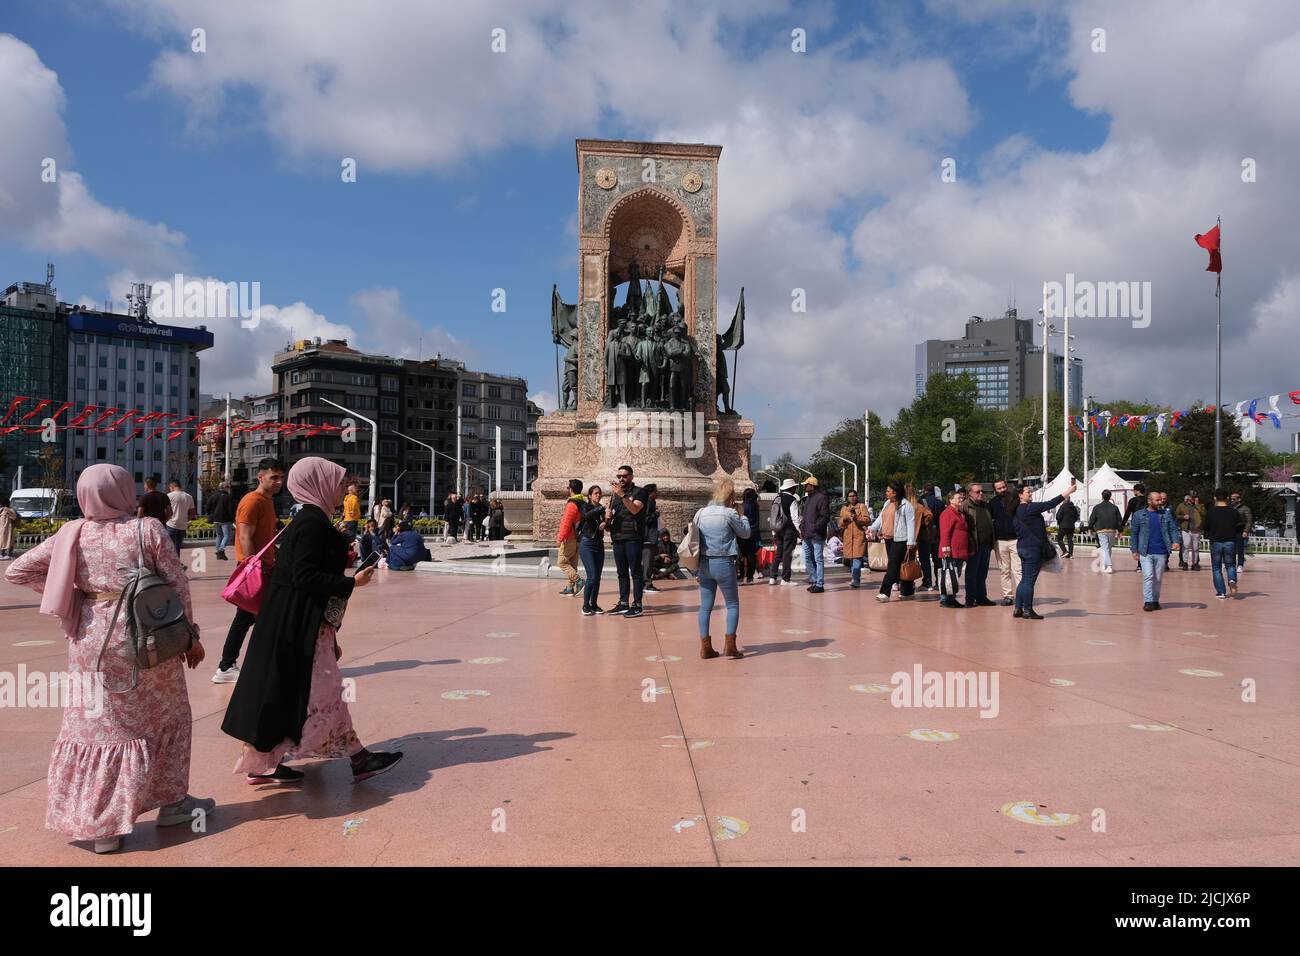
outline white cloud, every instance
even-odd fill
[[[549,414],[558,408],[558,402],[555,394],[551,391],[541,390],[528,395],[528,399],[534,402],[547,414]]]
[[[62,114],[66,99],[56,74],[42,63],[34,49],[11,35],[0,33],[0,126],[6,141],[0,153],[0,235],[48,255],[86,252],[112,264],[142,271],[173,268],[183,263],[185,237],[162,224],[146,222],[97,201],[82,177],[75,169]],[[54,161],[55,182],[46,182],[41,177],[49,159]]]
[[[1074,105],[1109,118],[1108,139],[1092,152],[1014,132],[951,185],[939,181],[939,162],[978,120],[954,69],[900,29],[832,37],[811,22],[809,54],[790,54],[784,3],[695,4],[648,0],[632,15],[597,3],[464,4],[320,2],[307,17],[297,5],[211,5],[192,0],[117,0],[119,6],[172,42],[185,41],[195,23],[209,28],[209,53],[167,52],[154,63],[153,81],[182,99],[194,125],[210,129],[247,104],[284,156],[303,161],[356,155],[364,170],[446,170],[498,149],[555,145],[576,136],[614,135],[721,143],[719,312],[726,316],[742,283],[753,323],[739,373],[739,408],[759,419],[760,435],[815,435],[868,405],[887,415],[912,397],[915,342],[959,335],[967,315],[996,313],[1014,286],[1024,315],[1033,315],[1042,282],[1072,272],[1085,279],[1152,281],[1154,322],[1143,332],[1116,321],[1076,324],[1087,389],[1100,395],[1183,403],[1212,396],[1214,299],[1193,235],[1225,216],[1225,399],[1251,390],[1294,387],[1291,351],[1298,324],[1292,302],[1300,242],[1291,220],[1300,196],[1288,166],[1300,143],[1293,102],[1300,83],[1300,9],[1285,0],[1261,0],[1247,8],[1203,0],[1078,0],[1046,10],[1021,0],[931,1],[945,31],[974,23],[1001,57],[1028,59],[1032,75],[1066,75]],[[367,306],[384,339],[404,343],[424,324],[406,315],[394,293]],[[736,39],[746,29],[773,32],[766,53]],[[1242,184],[1239,162],[1248,155],[1259,162],[1259,182]],[[490,53],[490,30],[506,28],[508,52]],[[809,312],[789,312],[793,288],[806,289]],[[1096,27],[1107,30],[1106,53],[1090,49]]]
[[[411,359],[429,359],[439,354],[465,362],[469,367],[477,360],[478,352],[471,344],[456,337],[441,326],[424,324],[406,311],[403,305],[400,291],[390,287],[377,287],[360,291],[351,297],[350,305],[365,321],[365,332],[360,341],[351,342],[354,346],[365,351]]]

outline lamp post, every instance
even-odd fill
[[[367,423],[371,428],[372,433],[369,483],[368,487],[369,503],[371,509],[375,506],[378,489],[377,466],[378,444],[378,427],[374,421],[356,412],[326,398],[321,398],[322,402],[339,409]]]
[[[404,469],[393,482],[393,508],[395,513],[398,509],[399,502],[398,497],[398,488],[401,478],[406,474],[409,469]]]
[[[1044,317],[1035,324],[1044,329],[1041,358],[1042,370],[1042,397],[1043,405],[1041,434],[1042,438],[1042,460],[1041,483],[1045,488],[1049,480],[1048,437],[1049,420],[1048,409],[1048,383],[1049,337],[1056,332],[1056,326],[1048,321],[1047,308],[1047,286],[1044,282],[1043,291],[1043,307],[1037,311]]]
[[[851,466],[854,471],[854,487],[858,489],[858,467],[855,462],[823,449],[824,453]]]
[[[440,454],[434,447],[395,430],[393,433],[407,440],[428,450],[431,454],[430,488],[429,505],[429,518],[435,517],[436,486],[436,455]]]
[[[869,446],[870,442],[869,425],[869,409],[864,409],[864,481],[862,489],[862,502],[869,504],[869,490],[867,486],[869,485]]]

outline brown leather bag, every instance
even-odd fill
[[[899,574],[900,580],[910,582],[922,579],[923,575],[923,570],[918,558],[914,554],[902,563]]]

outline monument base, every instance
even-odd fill
[[[594,421],[580,422],[575,412],[555,413],[538,420],[539,476],[533,483],[533,536],[540,541],[554,541],[569,493],[568,480],[579,478],[585,488],[598,483],[607,495],[620,465],[632,466],[636,486],[657,485],[657,508],[674,541],[679,541],[693,514],[710,500],[715,480],[725,474],[734,480],[738,493],[754,485],[750,477],[750,456],[754,422],[730,415],[706,422],[701,415],[698,429],[677,429],[682,413],[631,410],[620,413],[617,429]]]

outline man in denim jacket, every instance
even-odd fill
[[[1130,547],[1143,575],[1144,611],[1160,610],[1159,597],[1163,576],[1169,556],[1180,548],[1181,536],[1175,519],[1164,506],[1165,493],[1153,491],[1148,495],[1147,510],[1133,512],[1130,521]]]

